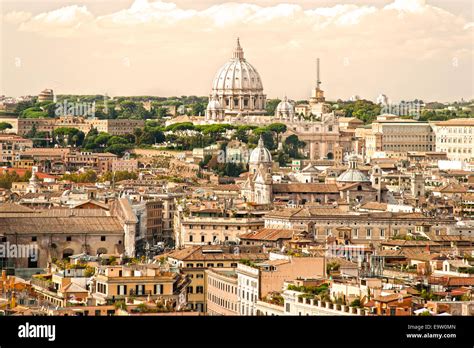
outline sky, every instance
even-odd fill
[[[354,95],[373,100],[383,92],[393,101],[418,99],[443,102],[474,98],[474,2],[470,0],[310,0],[291,1],[251,0],[230,2],[211,0],[132,0],[42,1],[0,0],[0,95],[17,96],[37,93],[46,88],[51,88],[58,94],[153,95],[160,96],[209,95],[215,73],[231,56],[238,36],[247,60],[259,71],[267,98],[307,99],[316,81],[315,58],[320,57],[322,87],[328,100],[347,99]]]

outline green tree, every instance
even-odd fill
[[[75,128],[62,127],[54,130],[53,135],[54,139],[64,146],[69,145],[82,146],[85,136],[83,132]]]
[[[192,114],[193,116],[197,116],[199,115],[204,116],[206,110],[206,106],[204,103],[200,102],[196,103],[195,102],[192,106]]]
[[[12,129],[12,125],[10,123],[4,122],[0,122],[0,132],[3,132],[8,129]]]
[[[280,139],[280,137],[279,136],[287,131],[287,127],[285,124],[281,123],[273,123],[268,126],[267,127],[268,130],[276,134],[276,140],[277,144],[279,143]]]
[[[266,115],[271,116],[273,116],[278,105],[281,101],[280,99],[268,99],[266,103]]]

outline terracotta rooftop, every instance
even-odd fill
[[[375,296],[374,301],[381,302],[390,302],[397,301],[401,298],[406,299],[406,298],[410,298],[413,296],[409,294],[389,294],[391,295],[379,296],[376,297]]]
[[[264,228],[257,231],[245,234],[238,237],[242,240],[257,240],[276,241],[280,239],[291,239],[296,231],[291,229],[274,229]]]
[[[240,253],[226,252],[219,252],[219,250],[223,250],[222,247],[209,245],[210,246],[197,246],[189,247],[184,249],[173,251],[167,254],[168,257],[183,261],[209,261],[232,260],[238,261],[244,259],[248,259],[253,261],[264,260],[268,259],[268,254],[260,253]],[[204,252],[207,250],[215,250],[215,252]]]
[[[339,190],[336,184],[307,183],[293,183],[289,184],[273,184],[273,193],[285,193],[289,192],[294,193],[339,193]]]

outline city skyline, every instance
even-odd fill
[[[347,99],[355,94],[372,101],[382,92],[392,100],[454,101],[473,98],[473,64],[472,31],[474,27],[469,11],[473,4],[460,1],[457,7],[438,1],[407,0],[358,2],[354,5],[347,1],[320,1],[313,5],[304,0],[296,4],[273,3],[264,1],[215,4],[211,1],[202,1],[192,5],[187,1],[157,2],[138,0],[133,2],[78,2],[73,5],[56,1],[27,8],[28,2],[4,2],[2,12],[3,46],[0,94],[15,96],[37,93],[45,88],[51,88],[58,94],[159,95],[210,95],[213,73],[231,56],[236,37],[240,37],[247,58],[260,72],[268,98],[306,99],[316,83],[316,57],[320,57],[322,86],[328,100]],[[32,51],[41,52],[40,59]]]

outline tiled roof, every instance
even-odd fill
[[[295,231],[290,229],[274,229],[264,228],[257,231],[243,235],[239,237],[242,241],[247,239],[252,240],[259,240],[276,241],[280,239],[291,239],[295,233]]]
[[[241,253],[221,252],[207,253],[202,251],[214,249],[218,250],[222,248],[218,246],[192,246],[184,249],[173,251],[167,254],[168,257],[183,261],[210,261],[229,260],[233,260],[238,261],[242,259],[247,259],[255,261],[258,260],[265,260],[268,258],[268,254],[260,253]]]
[[[273,192],[276,193],[339,193],[339,190],[336,184],[307,183],[294,183],[290,184],[273,184]]]
[[[0,205],[0,213],[30,213],[34,212],[34,210],[24,206],[17,204],[8,202]]]
[[[12,234],[16,233],[20,234],[51,233],[89,233],[124,234],[123,228],[116,218],[108,216],[93,217],[85,216],[55,217],[45,217],[38,214],[37,216],[29,215],[23,218],[19,217],[0,217],[0,232],[7,234]]]
[[[379,210],[386,211],[387,209],[387,203],[369,202],[367,202],[361,206],[362,209],[375,210]]]
[[[413,296],[409,294],[389,294],[391,295],[379,296],[375,297],[374,300],[380,302],[390,302],[397,301],[401,298],[406,299],[406,298],[410,298]]]

